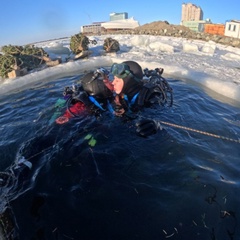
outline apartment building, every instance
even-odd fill
[[[201,8],[191,3],[183,3],[182,6],[182,13],[181,22],[186,21],[198,21],[203,20],[203,12]]]

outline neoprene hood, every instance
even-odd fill
[[[103,99],[104,98],[108,98],[112,96],[112,92],[107,88],[103,81],[103,78],[100,76],[96,77],[93,72],[92,71],[88,73],[82,78],[81,83],[84,90],[85,91],[90,95],[94,97]]]

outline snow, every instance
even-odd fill
[[[72,57],[70,49],[70,38],[48,41],[34,44],[35,46],[44,48],[52,58],[62,57],[63,63],[54,67],[42,69],[14,79],[9,79],[1,80],[0,89],[0,95],[26,86],[30,83],[34,83],[40,81],[50,81],[57,78],[81,73],[87,70],[94,69],[102,66],[107,67],[111,66],[114,62],[119,63],[126,60],[132,60],[137,61],[143,68],[153,69],[159,67],[164,68],[164,77],[179,79],[185,81],[191,81],[203,87],[203,91],[209,89],[217,93],[234,100],[240,103],[240,49],[215,43],[211,41],[207,42],[181,38],[141,35],[103,35],[89,38],[97,40],[97,45],[88,45],[93,54],[87,59],[82,59],[75,61],[65,61],[67,57]],[[104,41],[107,37],[111,37],[117,40],[120,45],[120,51],[115,54],[105,54],[102,48]]]

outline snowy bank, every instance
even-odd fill
[[[88,70],[103,66],[110,66],[115,62],[121,62],[127,60],[135,60],[144,68],[152,69],[158,67],[164,68],[164,76],[182,80],[192,81],[217,93],[234,100],[240,102],[240,50],[233,47],[217,44],[213,42],[205,42],[197,40],[189,40],[181,38],[154,36],[126,35],[114,35],[106,36],[93,37],[97,40],[97,45],[89,49],[94,53],[89,58],[72,62],[63,63],[57,66],[28,74],[28,75],[14,79],[2,81],[0,88],[0,95],[21,87],[25,87],[30,83],[34,83],[40,81],[50,81],[55,78],[78,74]],[[42,47],[51,54],[55,54],[64,56],[69,55],[68,51],[70,43],[70,39],[63,39],[52,42],[44,42],[35,45]],[[111,37],[120,42],[120,51],[116,54],[112,54],[103,56],[102,46],[104,41],[107,37]]]

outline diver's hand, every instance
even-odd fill
[[[148,119],[143,119],[136,123],[137,130],[136,128],[136,130],[137,134],[142,137],[147,137],[151,135],[156,134],[158,129],[161,130],[162,130],[160,123],[154,120]]]
[[[116,105],[114,109],[114,113],[116,116],[120,116],[121,117],[125,112],[124,108],[120,105]]]

